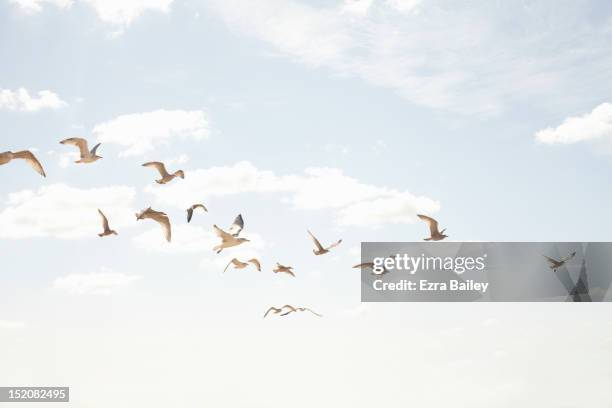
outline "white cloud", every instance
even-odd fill
[[[551,127],[538,131],[535,136],[537,141],[547,144],[571,144],[590,141],[595,142],[612,141],[612,103],[602,103],[587,114],[580,116],[566,118],[563,123],[555,128]]]
[[[579,7],[568,4],[562,13],[549,13],[555,2],[544,2],[536,7],[514,7],[498,2],[489,2],[478,7],[464,7],[458,2],[439,4],[414,0],[344,1],[334,6],[323,6],[300,0],[214,0],[210,3],[213,10],[234,30],[267,43],[278,53],[308,66],[328,68],[334,75],[358,77],[373,85],[391,89],[411,102],[421,105],[472,114],[498,114],[511,102],[522,101],[536,103],[536,96],[545,96],[547,107],[555,96],[561,101],[572,87],[578,91],[592,88],[587,85],[589,76],[598,77],[607,74],[610,59],[608,49],[610,39],[605,30],[592,27],[593,21]],[[572,40],[577,36],[585,40],[578,43]],[[545,20],[546,30],[541,29]]]
[[[38,92],[37,96],[32,96],[26,88],[19,88],[18,90],[14,91],[7,89],[0,89],[0,110],[31,112],[37,111],[43,109],[58,109],[67,105],[67,103],[60,99],[58,95],[49,90],[43,90]]]
[[[53,284],[54,289],[62,290],[72,294],[83,295],[87,294],[106,295],[110,294],[119,289],[125,287],[142,278],[141,276],[123,274],[104,269],[99,272],[95,272],[83,274],[72,274],[62,277],[56,279]]]
[[[167,144],[176,138],[190,138],[196,140],[201,140],[209,137],[209,122],[207,114],[203,111],[162,110],[148,112],[122,115],[109,121],[96,125],[93,131],[99,142],[116,144],[125,148],[119,155],[124,156],[142,155],[158,146]]]
[[[189,170],[189,176],[179,183],[163,186],[146,186],[145,191],[154,194],[158,202],[180,208],[188,208],[194,195],[204,198],[249,193],[267,193],[286,194],[284,201],[301,210],[320,210],[329,209],[336,210],[337,220],[339,225],[377,226],[387,223],[410,223],[415,221],[417,212],[433,213],[439,210],[441,204],[429,198],[416,196],[408,192],[366,184],[343,174],[341,170],[332,168],[309,168],[299,175],[277,175],[270,171],[260,170],[248,162],[239,162],[232,166],[193,170]]]
[[[19,239],[37,237],[53,237],[67,239],[87,237],[95,237],[101,230],[101,222],[96,209],[100,208],[109,219],[111,228],[117,229],[121,235],[121,228],[135,223],[134,212],[131,207],[135,194],[134,188],[123,186],[114,186],[86,189],[75,188],[64,184],[53,184],[41,188],[37,191],[25,190],[8,194],[7,207],[0,212],[0,238]]]
[[[90,5],[96,13],[99,19],[103,22],[120,28],[121,29],[127,27],[137,18],[148,11],[152,11],[164,13],[168,13],[174,0],[78,0],[82,3]],[[15,4],[23,11],[30,14],[41,12],[45,5],[53,5],[62,9],[68,9],[76,2],[72,0],[9,0]]]
[[[17,329],[21,329],[26,327],[26,323],[18,321],[14,321],[0,320],[0,330],[4,329],[8,330]]]
[[[53,5],[59,8],[69,8],[73,4],[73,0],[9,0],[9,2],[15,4],[24,12],[29,14],[41,12],[44,5],[49,4]]]

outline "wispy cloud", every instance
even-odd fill
[[[23,12],[30,14],[42,12],[45,5],[52,5],[62,9],[69,9],[76,2],[87,4],[92,7],[101,21],[108,24],[116,27],[120,30],[129,26],[136,19],[146,12],[151,11],[164,13],[168,13],[174,0],[9,0],[11,3],[16,4]]]
[[[20,88],[14,91],[7,89],[0,89],[0,110],[18,111],[25,112],[33,112],[45,109],[58,109],[68,105],[56,94],[49,90],[38,91],[37,96],[32,96],[28,90],[24,88]]]
[[[141,279],[142,276],[128,275],[104,269],[99,272],[94,272],[82,274],[72,274],[62,277],[56,279],[53,284],[54,289],[65,291],[71,294],[82,295],[92,294],[95,295],[108,295],[119,289],[123,288]]]
[[[338,225],[377,226],[387,223],[411,223],[415,221],[417,212],[433,213],[439,210],[440,204],[436,201],[427,197],[415,195],[406,191],[366,184],[344,174],[339,168],[308,168],[301,174],[278,175],[271,171],[261,170],[248,162],[240,162],[230,166],[214,167],[206,169],[189,170],[187,177],[179,183],[163,186],[148,186],[144,189],[155,196],[158,202],[180,208],[187,208],[191,203],[193,195],[205,198],[250,193],[287,193],[285,201],[300,210],[321,210],[330,209],[336,212]]]
[[[546,144],[573,144],[583,142],[612,142],[612,103],[602,103],[596,107],[590,112],[583,115],[566,118],[561,125],[555,127],[551,127],[538,131],[535,136],[537,141]]]
[[[86,189],[82,189],[62,184],[53,184],[41,188],[37,191],[25,190],[9,194],[6,207],[0,213],[0,238],[19,239],[38,237],[53,237],[67,239],[94,237],[101,229],[101,221],[96,209],[100,208],[104,211],[114,228],[130,225],[134,222],[134,212],[131,207],[135,194],[134,188],[123,186],[114,186]]]
[[[195,140],[202,140],[208,138],[210,133],[208,116],[204,111],[164,110],[122,115],[109,121],[94,126],[93,133],[99,142],[116,144],[125,149],[119,155],[124,156],[141,155],[159,146],[168,144],[178,138],[189,138]]]
[[[509,102],[521,101],[533,103],[534,97],[545,96],[547,101],[556,96],[560,99],[571,85],[582,90],[590,77],[608,77],[610,32],[606,27],[596,27],[580,6],[565,2],[561,12],[549,13],[552,8],[559,9],[558,3],[545,1],[532,7],[518,7],[502,2],[490,2],[477,7],[467,7],[459,2],[440,3],[413,0],[345,1],[334,6],[318,6],[305,1],[291,0],[212,0],[212,8],[234,31],[257,38],[270,46],[278,53],[308,66],[326,68],[336,75],[357,77],[377,86],[391,89],[408,100],[420,105],[471,114],[497,114],[504,110]],[[579,36],[582,42],[573,41]]]
[[[19,321],[14,321],[0,320],[0,330],[6,329],[5,330],[21,329],[26,327],[26,323]]]

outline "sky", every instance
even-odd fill
[[[612,319],[608,304],[360,304],[360,276],[351,266],[359,262],[361,241],[420,241],[429,232],[416,213],[433,215],[455,241],[609,241],[612,221],[609,216],[612,139],[612,4],[606,1],[270,0],[0,0],[0,151],[33,150],[44,166],[46,179],[19,161],[0,167],[0,385],[70,385],[72,407],[254,406],[455,407],[608,407],[612,402],[607,386],[612,378]],[[227,228],[241,212],[250,243],[215,255],[212,224]],[[76,136],[100,143],[100,162],[77,166],[74,148],[58,142]],[[135,220],[134,213],[149,206],[170,215],[174,240],[167,244],[157,224]],[[297,313],[289,318],[261,318],[267,307],[288,303],[309,306],[325,317]],[[154,160],[164,161],[170,171],[184,169],[186,178],[157,186],[155,172],[139,165]],[[263,271],[223,269],[232,257],[244,258],[260,257]],[[324,243],[344,241],[328,255],[314,257],[307,228]],[[120,235],[100,239],[99,207]],[[206,203],[209,213],[197,212],[189,225],[184,210],[196,201]],[[275,262],[295,266],[296,278],[271,273]]]

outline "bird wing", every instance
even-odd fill
[[[251,258],[253,259],[248,260],[248,262],[254,265],[258,271],[261,271],[261,265],[259,260],[255,258]]]
[[[419,214],[417,216],[422,220],[426,222],[429,226],[431,235],[436,235],[439,233],[438,228],[438,222],[434,219],[428,216]]]
[[[342,243],[342,239],[339,240],[335,243],[332,244],[328,247],[325,249],[329,250],[333,248],[338,246],[338,245]]]
[[[218,236],[224,241],[232,240],[233,238],[233,236],[219,228],[217,225],[213,225],[214,230],[217,236]]]
[[[193,207],[187,209],[187,218],[188,224],[191,220],[193,215]]]
[[[67,144],[75,146],[79,148],[81,158],[85,157],[89,155],[88,143],[87,140],[86,140],[82,138],[78,138],[74,137],[75,138],[69,138],[64,140],[59,143],[63,144]]]
[[[561,258],[561,261],[565,263],[566,262],[570,260],[575,256],[576,252],[573,252],[565,257]]]
[[[311,309],[307,308],[303,308],[304,311],[308,311],[319,317],[322,317],[322,315],[316,312]]]
[[[232,224],[229,229],[229,234],[234,235],[232,236],[237,237],[240,233],[244,227],[244,222],[242,217],[240,213],[234,220]]]
[[[152,219],[159,223],[164,231],[165,237],[168,242],[172,241],[171,240],[171,226],[170,221],[168,217],[165,213],[159,212],[156,212],[152,213],[151,218]]]
[[[27,150],[23,151],[20,151],[13,154],[14,157],[25,160],[35,171],[44,177],[46,177],[45,172],[41,164],[38,160],[34,154]]]
[[[236,265],[235,266],[239,264],[239,263],[238,259],[234,258],[232,259],[231,259],[229,263],[227,265],[224,270],[224,274],[228,268],[232,264]]]
[[[169,174],[166,169],[164,164],[161,162],[148,162],[141,165],[144,167],[148,167],[156,169],[159,172],[162,177],[166,177],[170,175]]]
[[[547,260],[548,261],[550,266],[556,266],[560,264],[560,262],[550,257],[543,255]]]
[[[205,212],[209,212],[208,211],[205,205],[204,205],[200,203],[194,205],[191,207],[195,210],[197,208],[202,208]]]
[[[99,208],[98,211],[102,219],[102,223],[103,225],[104,231],[108,231],[110,229],[109,227],[109,223],[107,218]]]
[[[314,243],[318,250],[320,251],[324,250],[323,246],[321,244],[315,236],[308,230],[307,231]]]
[[[91,150],[90,154],[92,155],[96,155],[97,150],[101,144],[102,143],[97,143]]]
[[[275,312],[273,313],[278,314],[282,310],[274,307],[270,307],[266,312],[264,315],[264,319],[270,312]]]
[[[367,263],[362,263],[354,266],[351,268],[373,268],[374,266],[375,265],[371,262],[365,262]]]

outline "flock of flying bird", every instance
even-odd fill
[[[221,253],[223,249],[238,246],[250,240],[239,236],[244,227],[244,221],[240,213],[226,232],[214,224],[213,230],[220,239],[220,243],[212,249],[217,253]],[[96,153],[101,143],[97,144],[90,150],[86,139],[74,137],[60,141],[64,145],[71,145],[78,148],[81,157],[74,163],[81,164],[87,164],[95,162],[102,158]],[[29,149],[24,151],[0,153],[0,166],[17,159],[23,160],[28,164],[39,174],[46,177],[43,167],[35,155]],[[148,207],[135,215],[137,220],[151,219],[161,226],[166,240],[170,243],[172,234],[170,220],[166,213]],[[185,174],[183,170],[178,170],[170,174],[162,162],[146,162],[142,166],[156,169],[161,178],[154,181],[161,185],[169,183],[178,177],[184,180]],[[445,229],[440,231],[436,220],[425,215],[417,215],[420,219],[426,222],[430,230],[430,237],[424,239],[427,241],[439,241],[446,238]],[[270,313],[285,316],[292,313],[307,311],[317,316],[323,316],[308,308],[285,305],[279,308],[271,306],[264,315],[264,319]],[[341,239],[328,246],[323,246],[320,242],[311,232],[307,231],[315,246],[313,253],[318,256],[326,254],[342,243]],[[243,269],[253,264],[257,271],[261,271],[261,264],[259,260],[254,258],[244,262],[234,257],[225,267],[224,272],[231,266],[235,269]],[[116,231],[110,228],[109,221],[102,211],[97,209],[102,221],[103,231],[97,235],[101,237],[119,235]],[[292,266],[283,265],[277,262],[273,270],[274,273],[282,273],[295,277]],[[208,210],[204,204],[196,203],[187,209],[187,222],[191,221],[195,211],[199,208],[208,213]],[[352,268],[373,268],[373,263],[362,263]],[[379,276],[387,272],[383,271]]]

